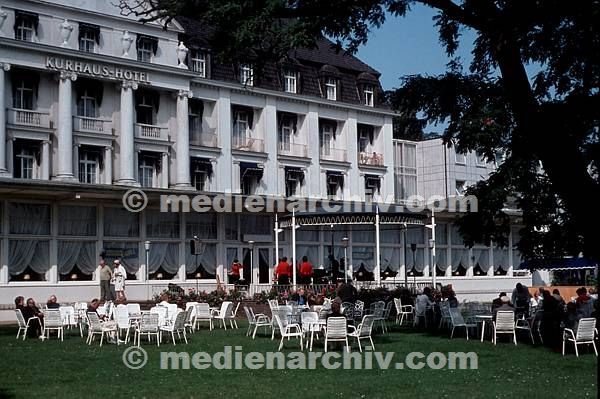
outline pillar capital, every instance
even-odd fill
[[[189,98],[189,99],[193,98],[193,92],[190,90],[178,90],[177,95],[177,97],[182,99],[185,98]]]
[[[67,71],[61,71],[59,74],[59,79],[62,80],[67,80],[76,81],[77,79],[77,74],[73,72]]]
[[[8,72],[11,68],[11,64],[9,63],[0,63],[0,68],[1,66],[2,70]]]
[[[133,81],[123,81],[121,85],[122,88],[124,89],[128,89],[137,90],[138,88],[138,83]]]

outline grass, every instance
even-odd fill
[[[597,360],[592,350],[581,347],[580,358],[571,353],[564,357],[543,347],[534,347],[520,341],[517,347],[505,340],[494,347],[489,341],[482,343],[475,339],[467,341],[462,337],[435,336],[396,328],[386,335],[378,334],[374,339],[377,351],[395,352],[394,362],[401,360],[410,352],[428,352],[475,351],[478,355],[478,370],[434,370],[426,368],[419,370],[341,370],[329,370],[322,368],[315,370],[220,370],[214,369],[160,370],[160,351],[222,352],[224,345],[243,346],[244,352],[257,351],[261,352],[276,351],[278,343],[262,335],[254,340],[245,336],[245,327],[240,325],[240,330],[202,330],[192,335],[189,345],[164,344],[159,348],[144,341],[143,347],[148,353],[148,362],[142,370],[130,370],[122,363],[122,353],[128,346],[105,345],[100,349],[97,341],[89,347],[74,331],[66,332],[64,342],[29,339],[23,341],[15,339],[16,328],[0,327],[0,398],[118,398],[126,396],[132,398],[253,398],[385,398],[416,397],[449,398],[454,396],[476,398],[499,398],[539,396],[546,398],[597,397]],[[285,352],[298,351],[296,342],[290,341],[285,344]],[[314,350],[323,348],[319,342]]]

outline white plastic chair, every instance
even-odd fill
[[[159,329],[159,313],[143,313],[139,325],[135,328],[134,343],[137,338],[137,346],[140,347],[141,345],[141,336],[145,333],[147,336],[149,342],[151,340],[151,336],[155,336],[157,341],[157,346],[161,345],[160,344]]]
[[[155,306],[150,309],[150,313],[159,315],[158,316],[158,324],[161,326],[166,324],[167,316],[167,308],[163,306]]]
[[[266,315],[262,314],[254,314],[253,309],[246,306],[244,306],[244,310],[249,323],[248,328],[246,335],[249,336],[252,331],[252,339],[255,339],[256,332],[259,327],[272,327],[270,319]]]
[[[194,324],[195,326],[196,309],[196,305],[198,305],[198,302],[187,302],[186,305],[185,311],[186,309],[186,311],[191,308],[192,309],[191,313],[189,322],[192,323],[192,328]],[[189,320],[186,320],[186,324],[187,322]]]
[[[327,319],[325,335],[325,353],[327,350],[328,342],[345,342],[348,353],[350,349],[348,341],[347,326],[347,322],[345,317],[331,317]]]
[[[592,344],[596,356],[598,356],[597,348],[594,340],[596,332],[596,318],[583,318],[579,320],[576,333],[570,328],[565,328],[563,334],[562,354],[565,355],[565,346],[567,341],[574,342],[576,356],[578,357],[578,345],[587,344]]]
[[[23,332],[23,340],[27,339],[26,338],[26,334],[29,327],[29,323],[33,320],[37,319],[39,322],[39,318],[36,316],[34,316],[25,321],[24,317],[20,309],[15,309],[16,316],[18,324],[18,330],[16,338],[17,340],[19,337],[22,330]]]
[[[166,321],[167,324],[173,324],[175,320],[175,318],[179,312],[179,310],[177,304],[169,304],[165,307],[167,308]]]
[[[88,335],[87,342],[90,346],[95,335],[100,335],[100,346],[102,346],[103,341],[105,334],[108,336],[108,334],[113,332],[116,333],[118,328],[115,326],[106,326],[100,319],[97,313],[93,312],[87,312],[88,326]]]
[[[455,328],[460,327],[465,328],[466,334],[466,338],[468,341],[469,337],[468,332],[469,328],[477,328],[477,324],[473,323],[467,323],[464,319],[458,308],[447,308],[448,313],[450,317],[451,331],[451,338],[452,340]]]
[[[63,333],[64,331],[63,326],[63,322],[61,318],[61,312],[57,309],[45,309],[43,312],[44,316],[44,320],[43,324],[44,328],[44,336],[49,339],[50,337],[50,331],[54,330],[57,331],[57,337],[63,341]]]
[[[496,315],[496,321],[493,321],[494,337],[494,346],[497,342],[497,334],[512,334],[514,344],[517,345],[516,336],[515,324],[513,311],[498,311]]]
[[[313,342],[315,333],[318,334],[322,328],[322,324],[319,323],[319,313],[313,311],[301,312],[301,317],[302,329],[308,340],[308,334],[310,334],[310,342],[306,344],[309,348],[309,350],[312,350]]]
[[[233,305],[232,302],[228,301],[224,301],[221,306],[220,310],[218,311],[213,311],[212,317],[217,320],[221,321],[221,325],[226,331],[227,327],[227,320],[229,320],[231,316],[231,310]]]
[[[177,333],[178,337],[181,338],[181,334],[183,334],[183,337],[186,344],[188,343],[185,328],[185,324],[186,312],[182,311],[180,308],[179,311],[176,315],[172,324],[160,327],[160,339],[162,342],[162,332],[164,331],[170,333],[172,338],[173,343],[174,347],[176,344],[175,337],[175,333]]]
[[[372,349],[375,350],[371,335],[374,323],[374,319],[373,315],[365,315],[361,323],[356,327],[348,326],[354,330],[346,334],[350,337],[356,338],[359,347],[359,351],[362,352],[362,349],[360,339],[367,339],[370,341]]]
[[[62,322],[64,327],[69,328],[74,327],[72,326],[77,326],[76,314],[75,309],[73,306],[61,306],[60,305],[59,310],[61,317]]]
[[[117,339],[119,339],[122,331],[125,330],[125,343],[128,342],[131,325],[131,321],[129,315],[128,309],[126,305],[121,304],[116,306],[115,311],[115,320],[117,324],[118,335]]]
[[[126,305],[127,309],[130,319],[139,320],[141,317],[141,308],[139,303],[130,303]]]
[[[238,301],[234,309],[232,306],[232,310],[233,309],[227,317],[229,319],[231,327],[234,328],[239,328],[237,324],[236,319],[237,314],[240,304]]]
[[[195,328],[197,330],[199,322],[208,321],[209,325],[209,329],[212,330],[213,328],[213,319],[209,304],[207,303],[200,303],[196,305]]]
[[[414,307],[411,305],[402,305],[401,298],[394,298],[394,302],[396,309],[396,323],[402,325],[406,316],[407,321],[410,318],[414,318]]]
[[[274,314],[273,316],[278,326],[281,336],[280,344],[278,350],[281,351],[285,338],[300,338],[300,347],[303,351],[303,333],[301,328],[299,324],[293,323],[287,323],[287,319],[280,317],[280,314]]]

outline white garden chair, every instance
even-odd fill
[[[131,321],[129,315],[128,309],[126,305],[121,304],[116,306],[115,311],[115,320],[117,324],[117,340],[120,337],[122,332],[125,331],[125,343],[128,343],[129,335],[131,327]]]
[[[178,304],[169,304],[165,307],[167,308],[166,320],[165,324],[173,324],[175,320],[175,318],[179,312],[180,310],[177,305]]]
[[[272,300],[268,300],[268,303],[271,311],[279,308],[279,304],[277,300],[278,299],[270,299]]]
[[[209,329],[212,330],[213,328],[213,319],[209,304],[207,303],[200,303],[196,305],[195,328],[197,330],[199,322],[207,321],[209,324]]]
[[[466,336],[467,341],[469,338],[468,332],[469,328],[477,328],[477,323],[466,323],[461,313],[458,308],[449,308],[448,306],[447,310],[450,317],[451,331],[451,338],[452,340],[455,328],[460,327],[465,328]]]
[[[198,304],[198,302],[194,302],[187,302],[186,305],[185,309],[186,311],[191,308],[192,308],[192,311],[190,316],[188,317],[191,317],[191,323],[195,324],[196,311],[196,307]]]
[[[253,309],[246,306],[244,306],[244,310],[249,323],[248,328],[246,335],[249,336],[252,331],[252,339],[255,339],[256,332],[259,327],[272,327],[270,319],[266,315],[262,314],[254,314]]]
[[[450,311],[450,307],[448,302],[444,301],[439,303],[439,307],[441,316],[440,319],[440,323],[438,327],[438,329],[440,329],[444,326],[448,325],[448,326],[452,325],[452,321]]]
[[[111,333],[117,333],[117,325],[112,325],[106,326],[100,319],[97,313],[93,312],[87,312],[88,326],[88,335],[87,342],[90,346],[95,335],[100,335],[100,345],[101,347],[105,336]]]
[[[217,310],[213,310],[212,316],[215,320],[219,320],[222,327],[226,330],[227,328],[227,321],[230,320],[231,314],[231,310],[233,305],[232,302],[228,301],[224,301],[221,306],[220,310],[216,311]]]
[[[500,334],[512,334],[514,344],[517,345],[516,336],[515,324],[513,311],[498,311],[496,315],[496,319],[493,323],[494,335],[493,341],[495,346],[497,342],[497,336]]]
[[[43,311],[44,317],[43,324],[44,336],[49,339],[50,337],[50,331],[54,330],[57,331],[57,337],[63,341],[63,333],[64,331],[63,326],[63,322],[61,318],[61,312],[57,309],[46,309]]]
[[[195,322],[195,305],[191,307],[186,307],[188,308],[184,311],[185,315],[184,324],[185,328],[190,330],[190,333],[193,333]]]
[[[394,298],[394,302],[396,309],[396,323],[402,325],[406,317],[407,321],[410,318],[414,319],[414,307],[411,305],[402,305],[401,298]]]
[[[161,345],[160,344],[159,329],[159,313],[143,313],[139,323],[135,330],[134,341],[135,342],[137,338],[137,346],[140,347],[141,345],[141,335],[146,334],[150,343],[151,336],[155,336],[157,341],[157,346]]]
[[[139,320],[141,317],[142,311],[141,313],[141,308],[139,303],[130,303],[126,305],[127,309],[130,319],[135,320]]]
[[[237,312],[238,312],[240,304],[238,301],[235,307],[232,306],[232,310],[233,309],[227,317],[228,320],[229,318],[230,326],[233,328],[239,328],[236,321]]]
[[[39,322],[39,318],[36,316],[34,316],[25,321],[24,317],[20,309],[15,309],[15,312],[18,324],[18,330],[16,338],[17,340],[19,337],[22,330],[23,332],[23,340],[27,339],[26,338],[26,334],[29,327],[29,325],[31,321],[37,319]]]
[[[325,335],[325,347],[324,345],[325,352],[327,352],[328,342],[345,342],[348,353],[350,349],[348,341],[347,326],[347,322],[345,317],[331,317],[327,319]]]
[[[320,323],[319,317],[319,313],[313,311],[301,312],[301,320],[303,333],[305,334],[308,342],[308,334],[310,334],[310,342],[306,344],[309,348],[309,350],[312,350],[314,335],[317,334],[317,338],[318,340],[318,335],[324,326],[324,325]]]
[[[356,300],[355,304],[354,305],[354,310],[353,319],[357,321],[361,320],[363,318],[364,312],[364,302],[360,300]]]
[[[371,335],[374,323],[374,319],[373,315],[365,315],[361,323],[356,327],[348,326],[354,330],[346,334],[350,337],[356,338],[359,347],[359,351],[362,352],[362,349],[360,339],[367,339],[371,342],[371,347],[374,351],[374,346]]]
[[[63,325],[66,328],[76,327],[78,325],[77,321],[76,312],[74,306],[60,306],[59,309],[60,314]]]
[[[562,354],[565,355],[565,350],[566,342],[569,341],[574,343],[576,356],[578,357],[578,345],[587,344],[592,344],[596,356],[598,356],[597,348],[594,340],[597,333],[596,330],[596,318],[583,318],[579,320],[576,332],[566,327],[563,332],[563,337]]]
[[[183,312],[180,308],[179,311],[175,317],[173,323],[168,325],[162,326],[160,328],[160,339],[162,342],[162,333],[163,331],[171,334],[172,339],[174,347],[176,345],[175,336],[175,332],[181,340],[181,334],[183,334],[183,338],[186,344],[188,343],[186,334],[185,321],[187,312]]]
[[[284,340],[286,337],[289,341],[289,338],[300,338],[300,347],[303,351],[303,333],[301,328],[299,324],[293,323],[287,323],[287,319],[284,317],[280,317],[281,314],[276,314],[272,315],[278,326],[280,332],[281,338],[280,344],[278,349],[280,352],[283,347]]]
[[[150,313],[159,315],[158,316],[158,322],[160,326],[165,325],[167,321],[167,308],[163,306],[155,306],[150,309]]]

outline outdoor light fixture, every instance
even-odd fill
[[[27,280],[26,281],[31,279],[31,278],[30,274],[26,274],[23,276],[23,280]]]
[[[203,275],[199,272],[195,274],[195,278],[198,279],[200,279],[202,276]]]
[[[247,242],[250,253],[250,284],[252,284],[253,276],[252,277],[253,269],[253,251],[255,243],[255,241],[251,240]]]
[[[341,241],[342,241],[342,245],[344,249],[344,282],[347,283],[348,281],[348,266],[347,249],[349,240],[347,237],[343,237]]]
[[[71,273],[70,279],[73,280],[77,280],[78,278],[77,274],[73,273],[72,275]]]
[[[150,250],[151,243],[150,241],[146,241],[144,242],[145,250],[148,251]]]

